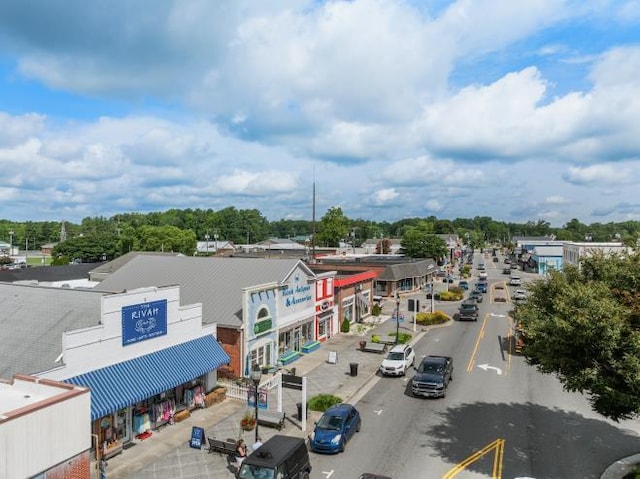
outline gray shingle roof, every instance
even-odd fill
[[[402,263],[387,266],[382,273],[378,276],[377,280],[386,281],[396,281],[408,278],[423,277],[436,271],[437,267],[435,261],[431,259],[410,263]]]
[[[102,291],[119,292],[142,287],[180,285],[181,289],[181,304],[202,303],[203,313],[203,323],[216,323],[221,326],[239,329],[242,325],[242,289],[249,287],[276,281],[284,281],[299,263],[304,269],[308,267],[298,259],[219,258],[150,256],[138,255],[121,267],[93,289]],[[309,269],[308,274],[314,275]]]
[[[63,365],[54,361],[62,352],[62,333],[99,324],[101,312],[101,293],[93,291],[43,287],[5,283],[0,283],[0,349],[2,353],[0,359],[0,378],[8,379],[18,373],[33,374],[45,371]]]

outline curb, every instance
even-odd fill
[[[619,460],[610,465],[603,473],[600,477],[600,479],[622,479],[625,475],[630,473],[634,471],[635,466],[640,465],[640,454],[636,454]]]

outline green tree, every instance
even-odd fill
[[[87,234],[70,238],[56,245],[51,252],[54,259],[54,265],[61,262],[55,258],[61,257],[62,264],[66,264],[71,260],[78,260],[85,263],[97,262],[111,259],[118,255],[117,244],[117,239],[114,235],[100,234]]]
[[[331,207],[321,219],[318,228],[316,245],[321,246],[338,247],[341,241],[347,238],[349,231],[349,221],[340,207]]]
[[[555,374],[567,390],[587,393],[593,409],[604,416],[616,420],[631,418],[640,414],[640,254],[628,255],[596,255],[582,260],[579,268],[567,266],[561,271],[553,271],[549,278],[532,284],[530,301],[516,309],[515,317],[522,325],[525,331],[523,352],[529,364],[535,365],[541,372]]]
[[[433,224],[424,222],[417,226],[407,228],[401,240],[401,244],[402,250],[406,256],[417,258],[433,258],[439,261],[448,254],[448,248],[446,242],[433,233]]]
[[[187,255],[193,255],[196,248],[196,239],[194,231],[182,230],[174,226],[143,226],[137,232],[137,240],[138,250],[147,251],[179,252]]]

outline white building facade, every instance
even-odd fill
[[[40,373],[38,376],[90,387],[92,392],[91,405],[92,433],[98,436],[102,454],[108,458],[122,451],[123,446],[134,438],[166,424],[173,424],[173,418],[178,412],[204,406],[204,396],[215,387],[217,382],[216,369],[229,361],[229,357],[216,341],[216,324],[202,325],[202,304],[181,305],[179,286],[142,288],[117,294],[104,295],[101,299],[101,319],[99,325],[63,333],[61,367]]]

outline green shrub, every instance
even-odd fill
[[[381,313],[382,309],[379,304],[374,304],[372,308],[372,315],[375,316],[379,316]]]
[[[340,397],[329,394],[319,394],[310,398],[308,402],[308,409],[314,411],[324,412],[330,407],[337,404],[339,404],[343,401]]]
[[[416,323],[422,325],[430,325],[441,324],[446,323],[450,319],[448,315],[442,311],[436,311],[433,313],[416,313]]]
[[[448,291],[446,291],[440,292],[440,300],[443,301],[457,301],[462,300],[463,296],[463,292],[459,287],[459,292],[453,291],[452,288]]]
[[[345,317],[342,322],[341,327],[341,332],[344,333],[348,333],[350,330],[350,322],[348,318],[346,317]]]
[[[400,332],[398,336],[398,341],[400,344],[404,344],[410,341],[412,337],[412,335],[408,333],[402,332]],[[380,335],[373,334],[371,338],[371,342],[375,343],[379,343],[380,339]],[[393,332],[392,332],[387,335],[393,337],[395,337],[397,333]]]
[[[398,333],[398,343],[403,344],[409,342],[412,336],[411,334],[403,332]],[[395,338],[396,334],[394,333],[390,333],[390,336],[394,336]]]
[[[461,287],[459,286],[450,286],[449,288],[449,292],[463,295],[463,291]]]

